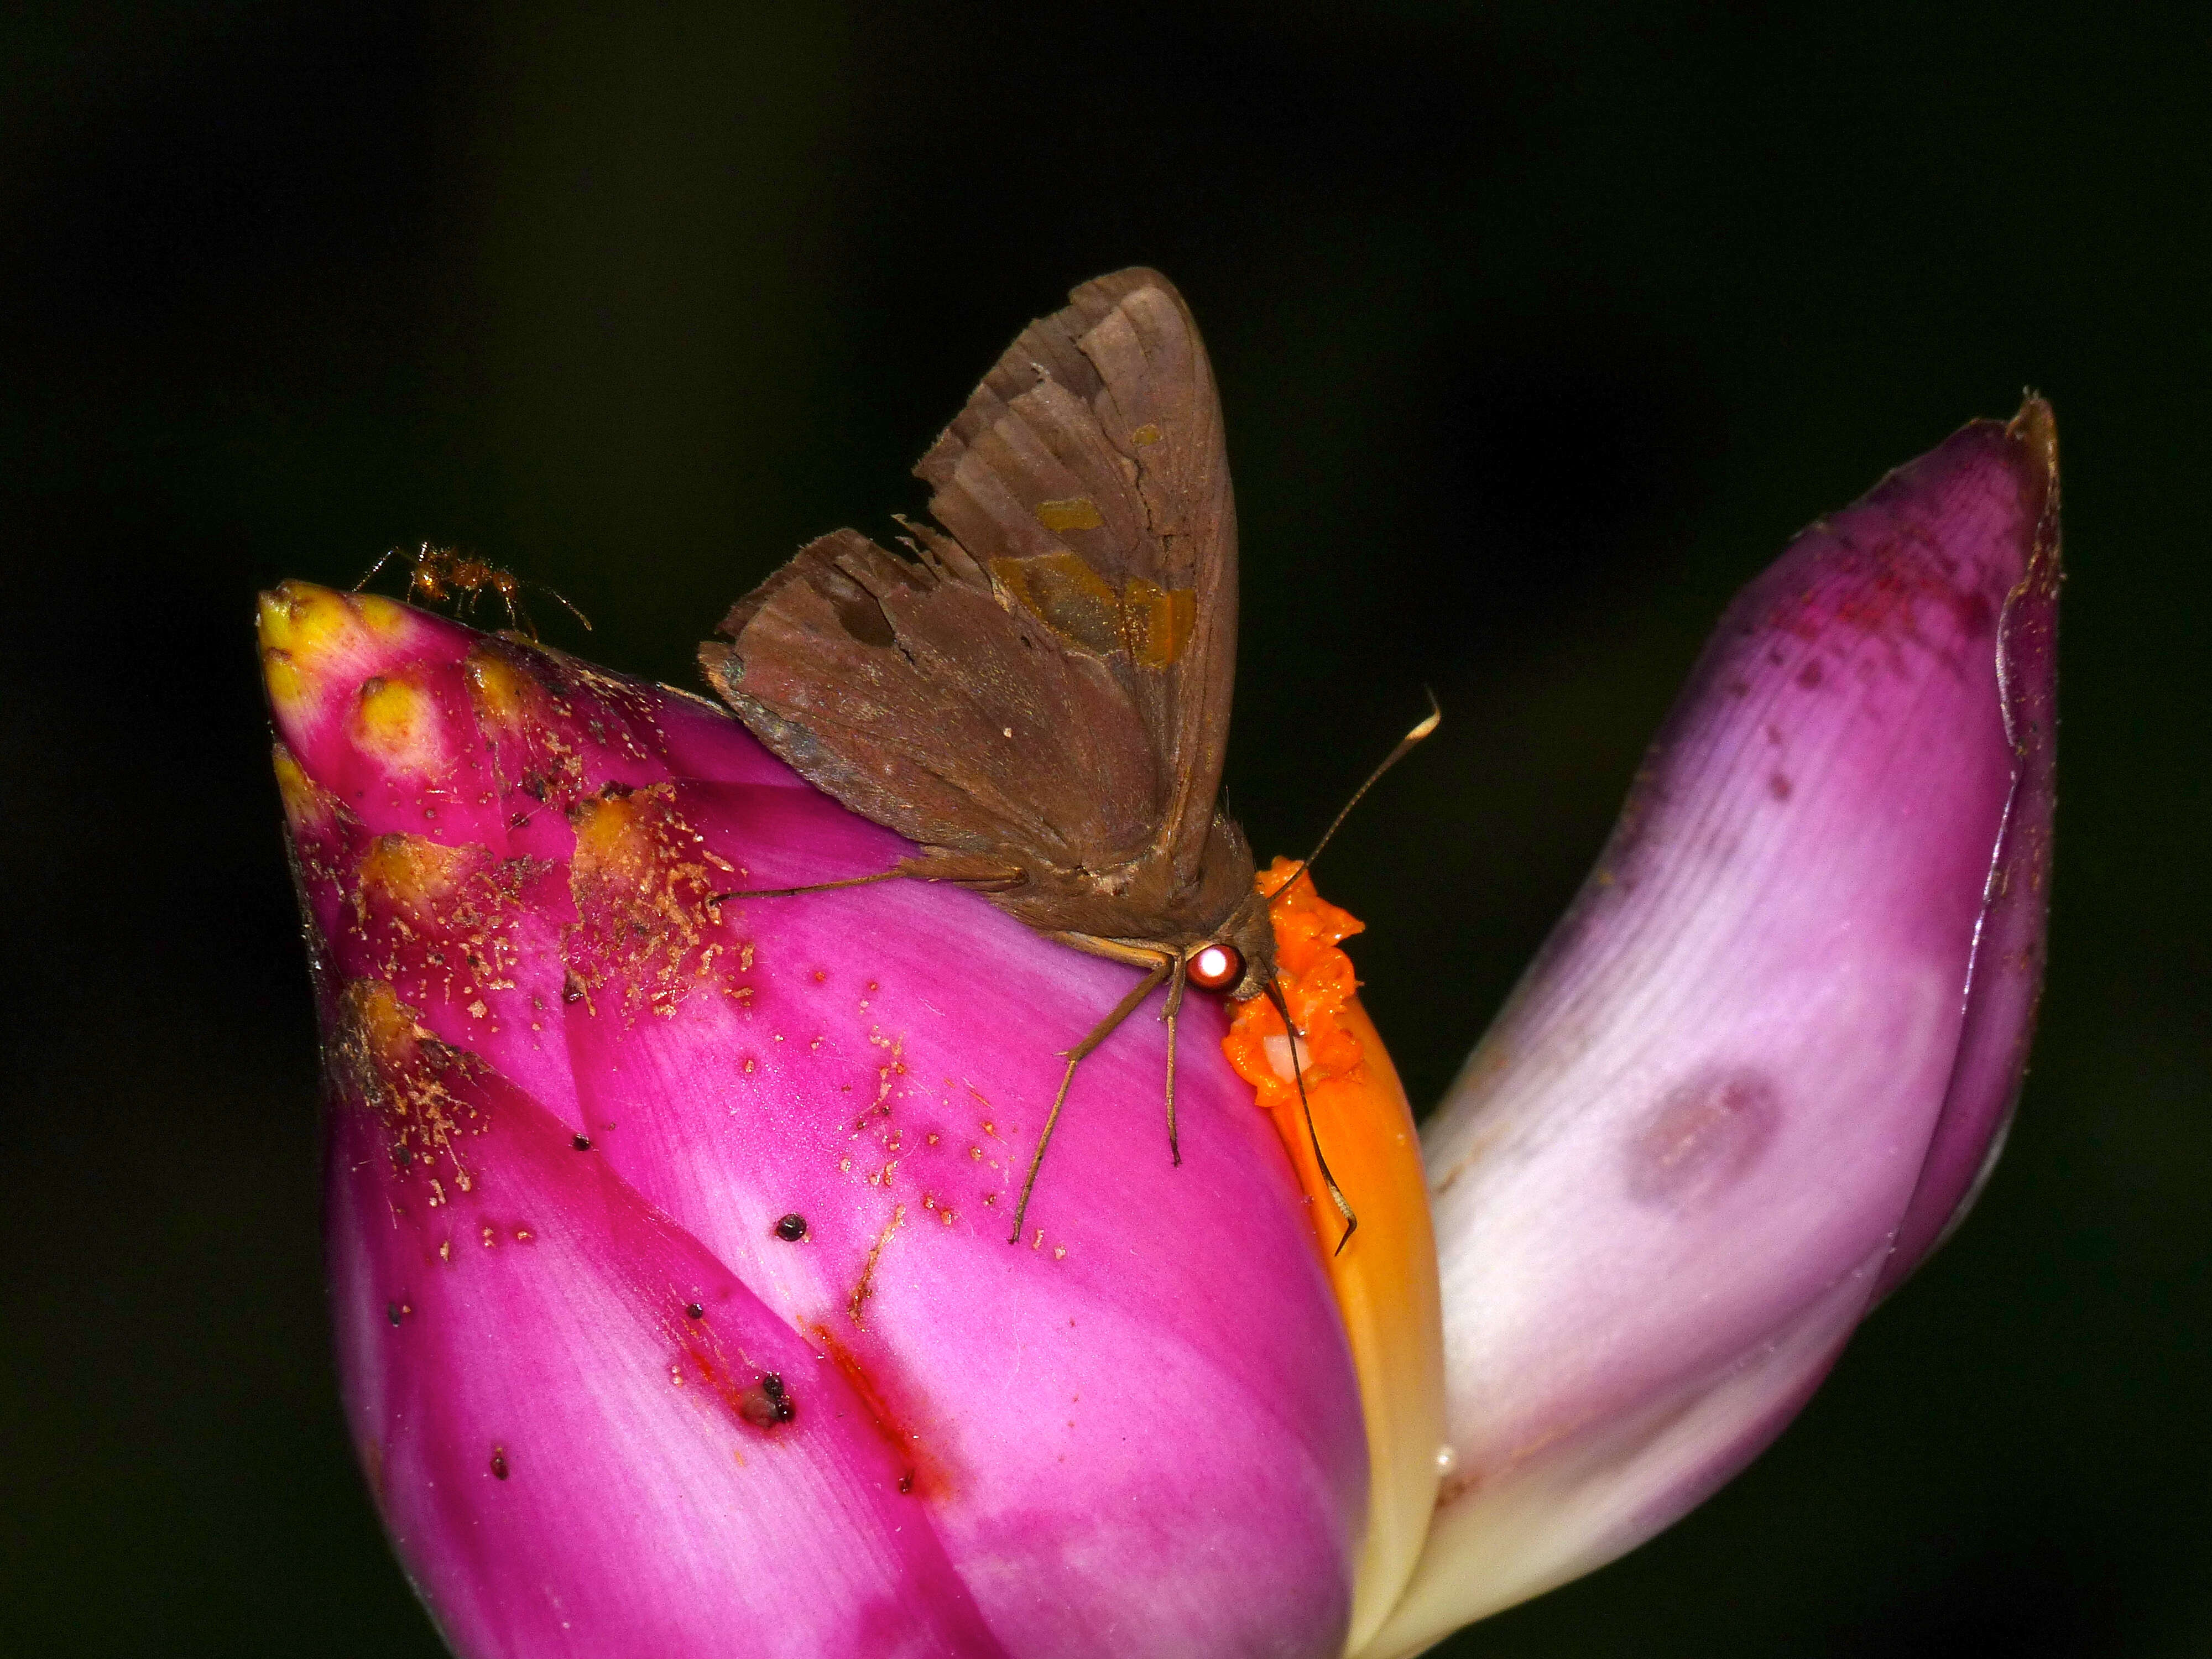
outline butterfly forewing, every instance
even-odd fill
[[[1251,855],[1216,809],[1235,660],[1235,523],[1217,395],[1203,348],[1181,296],[1156,273],[1131,270],[1077,289],[1068,307],[1025,330],[917,467],[944,532],[915,525],[915,558],[900,558],[849,530],[820,539],[732,610],[720,629],[732,643],[702,647],[708,678],[759,736],[817,787],[925,846],[1004,859],[1025,878],[994,901],[1044,930],[1173,944],[1215,924],[1250,890]]]
[[[1067,645],[1106,661],[1133,696],[1158,764],[1161,787],[1152,837],[1186,883],[1195,878],[1219,787],[1234,670],[1237,604],[1236,526],[1218,396],[1205,349],[1181,295],[1158,273],[1133,269],[1083,285],[1063,311],[1031,325],[1002,357],[915,470],[935,490],[930,509],[1002,592],[1045,623]]]

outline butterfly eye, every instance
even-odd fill
[[[1207,945],[1189,957],[1186,972],[1191,984],[1206,990],[1222,990],[1237,982],[1243,974],[1244,962],[1240,953],[1232,946],[1218,942]]]

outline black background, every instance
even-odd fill
[[[599,624],[589,637],[538,608],[552,641],[678,683],[720,609],[812,533],[921,504],[905,469],[1016,328],[1091,273],[1146,261],[1184,286],[1215,351],[1238,477],[1247,576],[1232,798],[1263,851],[1300,848],[1436,685],[1448,724],[1344,833],[1326,885],[1371,925],[1357,957],[1417,1102],[1433,1100],[1594,855],[1642,746],[1723,603],[1804,522],[2032,383],[2056,400],[2064,447],[2069,559],[2059,876],[2046,1023],[2011,1152],[1972,1226],[1864,1331],[1802,1422],[1718,1499],[1627,1561],[1463,1636],[1454,1652],[1508,1656],[2196,1656],[2212,1650],[2206,1081],[2206,740],[2188,641],[2205,634],[2209,55],[2202,9],[1643,6],[1277,3],[1256,5],[566,8],[254,4],[41,9],[0,24],[0,854],[5,860],[5,1113],[0,1133],[0,1648],[50,1655],[432,1655],[436,1645],[382,1545],[341,1437],[319,1291],[311,1015],[282,861],[250,630],[252,592],[285,574],[346,585],[391,542],[460,540],[567,592]]]

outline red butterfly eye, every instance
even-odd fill
[[[1207,945],[1189,957],[1186,975],[1193,985],[1206,990],[1222,990],[1237,982],[1243,974],[1244,962],[1240,953],[1232,946],[1218,942]]]

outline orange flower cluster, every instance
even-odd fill
[[[1298,1030],[1296,1065],[1303,1071],[1309,1096],[1331,1079],[1349,1077],[1365,1062],[1364,1047],[1348,1025],[1346,1013],[1359,988],[1349,958],[1338,946],[1343,939],[1364,930],[1363,922],[1320,897],[1310,874],[1272,908],[1279,985]],[[1280,1015],[1267,998],[1256,997],[1237,1005],[1224,1048],[1236,1071],[1255,1089],[1257,1104],[1272,1111],[1297,1111],[1299,1099],[1291,1047]],[[1259,891],[1273,896],[1302,868],[1297,862],[1279,856],[1255,878]],[[1296,1138],[1305,1139],[1302,1121]]]

